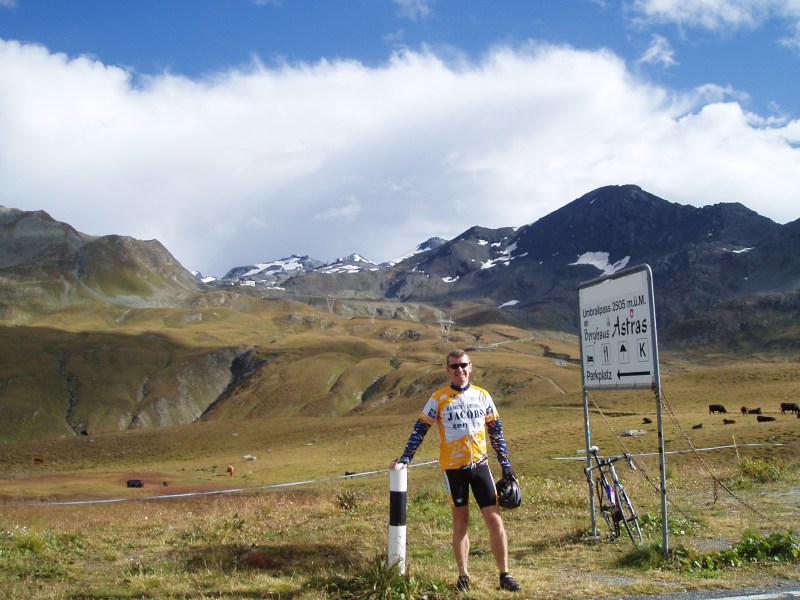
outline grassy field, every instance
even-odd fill
[[[196,425],[5,445],[0,490],[0,593],[4,598],[281,598],[454,597],[449,510],[436,464],[436,434],[426,441],[409,474],[408,578],[393,578],[380,567],[388,536],[388,462],[400,452],[414,418],[412,414],[324,418],[302,417],[200,423]],[[505,512],[513,571],[533,598],[591,598],[779,582],[800,577],[796,529],[793,561],[764,560],[704,569],[691,563],[741,544],[748,530],[765,537],[797,526],[800,510],[798,456],[798,420],[787,415],[773,423],[756,423],[752,417],[725,427],[683,397],[680,386],[719,376],[692,369],[676,378],[670,405],[677,420],[665,419],[667,451],[726,446],[720,450],[667,455],[670,546],[677,558],[668,564],[635,553],[627,540],[591,542],[586,484],[578,461],[556,459],[577,456],[583,440],[581,409],[567,398],[562,404],[500,407],[526,501],[519,510]],[[628,449],[638,454],[639,471],[619,470],[645,521],[650,555],[661,538],[655,431],[641,421],[655,411],[653,398],[623,398],[608,393],[594,398],[592,417],[593,440],[610,453]],[[471,567],[475,598],[501,598],[483,524],[474,521]],[[649,427],[643,437],[618,437],[613,434]],[[128,478],[143,479],[142,489],[125,488]],[[233,477],[224,474],[228,463],[237,469]],[[64,504],[63,502],[113,500],[113,502]]]
[[[312,331],[293,321],[291,334],[274,320],[203,307],[204,320],[220,319],[211,329],[184,325],[186,315],[165,311],[138,324],[141,314],[83,317],[75,332],[122,320],[132,336],[169,323],[162,342],[196,348],[227,338],[269,344],[282,377],[254,383],[246,393],[256,397],[277,386],[293,396],[322,386],[330,390],[299,410],[269,397],[257,412],[248,404],[229,404],[212,418],[188,425],[3,442],[0,454],[0,598],[454,598],[455,567],[450,546],[450,513],[437,464],[438,435],[431,431],[409,472],[408,577],[399,577],[383,568],[388,526],[388,463],[400,453],[428,391],[444,380],[443,355],[454,346],[472,346],[476,382],[490,390],[497,401],[524,496],[523,507],[505,513],[513,572],[530,598],[596,598],[697,589],[712,589],[800,580],[800,450],[800,418],[779,413],[780,402],[797,401],[800,364],[775,357],[675,356],[663,351],[664,415],[671,558],[665,561],[657,547],[661,540],[656,400],[649,391],[599,392],[590,395],[592,441],[609,454],[630,451],[637,456],[638,471],[619,470],[645,524],[647,546],[637,550],[627,541],[591,540],[587,488],[579,452],[584,446],[584,423],[577,339],[561,333],[521,331],[506,325],[454,331],[445,343],[431,327],[401,322],[333,319],[323,327],[317,314]],[[480,519],[473,522],[471,569],[475,598],[501,598],[485,529]],[[367,388],[391,366],[369,401],[354,401],[352,390]],[[757,407],[777,420],[766,424],[739,412],[740,406]],[[709,415],[710,403],[725,403],[729,415]],[[144,488],[126,488],[127,479],[142,479]],[[261,323],[258,334],[252,333],[253,318]]]

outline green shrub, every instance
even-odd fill
[[[326,586],[329,592],[335,593],[337,598],[352,600],[382,600],[399,599],[410,600],[424,598],[428,600],[441,600],[451,597],[444,584],[430,580],[424,580],[400,574],[397,564],[389,568],[384,557],[379,557],[352,578],[331,583]]]
[[[339,508],[346,511],[353,510],[358,507],[358,497],[356,493],[350,490],[345,490],[338,493],[337,498]]]
[[[749,488],[755,483],[773,483],[783,480],[785,476],[785,469],[779,462],[772,460],[752,459],[745,456],[738,464],[738,472],[732,482],[734,486],[741,488]]]
[[[727,568],[737,568],[752,564],[779,563],[790,563],[800,561],[800,537],[796,531],[788,530],[784,532],[775,532],[765,535],[750,531],[744,532],[742,541],[727,549],[703,554],[683,546],[674,547],[668,557],[664,557],[660,544],[639,547],[624,556],[621,560],[622,565],[643,568],[671,568],[677,570],[700,574],[704,576],[712,576]]]
[[[682,515],[678,515],[668,514],[667,519],[668,532],[672,535],[677,535],[682,536],[695,533],[701,529],[700,523]],[[639,516],[639,522],[643,533],[648,533],[654,535],[659,534],[662,530],[662,519],[660,514],[648,512]]]

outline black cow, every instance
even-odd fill
[[[749,409],[747,410],[748,414],[753,414],[758,415],[762,414],[762,411],[760,407],[759,408]]]
[[[130,479],[132,480],[127,480],[127,487],[130,488],[141,488],[143,487],[143,483],[141,480],[137,479]]]
[[[760,422],[766,422],[775,421],[776,419],[775,417],[769,416],[757,415],[757,421]]]
[[[735,420],[731,419],[723,419],[723,423],[724,425],[735,424],[736,422]]]
[[[727,414],[727,410],[725,409],[724,405],[720,404],[713,404],[709,405],[709,413],[714,414],[714,413]]]
[[[781,402],[781,414],[785,414],[787,412],[791,412],[796,413],[800,416],[800,406],[798,403],[788,402]]]

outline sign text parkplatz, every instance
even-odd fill
[[[635,388],[652,387],[656,375],[657,347],[651,273],[649,267],[643,265],[582,284],[579,289],[579,302],[581,333],[581,350],[584,385],[589,388]]]

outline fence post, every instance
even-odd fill
[[[400,575],[405,574],[406,524],[407,492],[407,466],[401,463],[396,463],[390,470],[390,501],[388,547],[388,568],[398,565]]]

